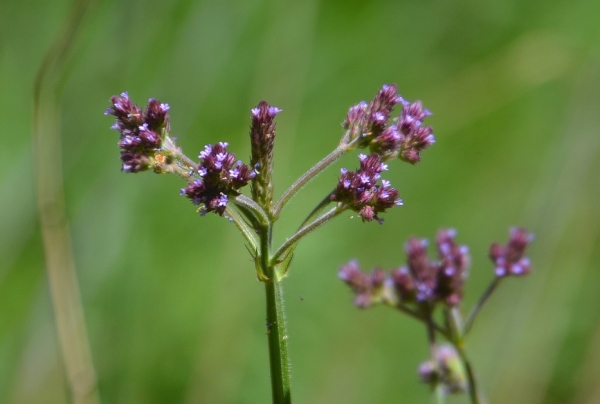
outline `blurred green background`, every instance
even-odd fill
[[[114,120],[103,115],[111,96],[127,90],[134,101],[143,104],[150,96],[171,104],[171,127],[185,153],[194,157],[205,144],[225,140],[244,161],[249,154],[249,110],[262,98],[283,109],[277,120],[275,188],[278,196],[302,173],[336,146],[342,132],[340,125],[350,105],[371,98],[383,83],[397,83],[401,94],[409,100],[421,99],[434,114],[426,123],[433,125],[437,142],[416,166],[395,162],[387,174],[406,204],[385,214],[384,226],[343,216],[308,237],[297,249],[289,278],[285,280],[295,403],[430,403],[428,389],[417,381],[416,366],[428,356],[423,326],[384,307],[359,312],[351,303],[351,293],[337,278],[338,265],[355,257],[366,267],[380,265],[387,270],[404,262],[403,242],[411,235],[432,238],[439,227],[457,227],[459,241],[470,246],[473,262],[464,305],[469,309],[493,276],[486,252],[491,241],[506,242],[509,226],[523,225],[537,235],[530,254],[535,270],[528,278],[507,280],[485,308],[470,337],[468,350],[490,403],[600,403],[600,292],[599,250],[600,4],[597,0],[547,1],[270,1],[99,1],[89,10],[67,61],[60,111],[66,205],[86,320],[102,403],[267,403],[270,399],[263,291],[237,228],[213,214],[202,219],[178,192],[183,183],[174,176],[121,174],[116,133],[108,129]],[[6,1],[0,2],[0,118],[3,128],[0,168],[0,403],[68,403],[66,383],[56,338],[36,209],[31,138],[34,77],[49,47],[62,28],[73,3],[66,1]],[[357,167],[356,156],[346,156],[294,199],[278,224],[275,240],[282,241],[335,183],[340,166]]]

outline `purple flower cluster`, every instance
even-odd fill
[[[451,306],[456,306],[461,302],[463,295],[463,287],[467,276],[467,272],[470,261],[467,246],[458,246],[455,242],[456,231],[452,229],[443,229],[438,231],[436,242],[439,261],[430,260],[427,254],[428,240],[412,238],[404,245],[407,255],[407,265],[391,272],[394,287],[401,301],[405,303],[417,303],[442,301]]]
[[[397,93],[397,88],[395,84],[390,85],[384,85],[372,101],[368,104],[363,101],[349,109],[346,119],[342,124],[344,128],[349,131],[351,140],[361,138],[358,142],[358,148],[367,148],[372,141],[383,133],[388,123],[392,111],[395,105],[401,102],[402,98]]]
[[[240,161],[236,159],[235,153],[228,153],[226,149],[228,144],[223,141],[214,145],[206,145],[204,150],[200,153],[199,157],[201,161],[198,166],[197,171],[201,179],[195,179],[185,188],[183,188],[179,194],[184,195],[188,198],[196,205],[203,205],[199,212],[203,215],[209,212],[214,212],[222,216],[227,205],[229,197],[239,195],[238,190],[247,184],[255,175],[254,171]]]
[[[398,151],[398,158],[414,165],[420,161],[420,153],[434,143],[435,139],[430,126],[422,126],[422,121],[426,116],[431,115],[430,111],[423,108],[422,103],[418,101],[411,103],[403,100],[403,109],[398,121],[397,128],[400,140],[399,141],[400,147]]]
[[[348,141],[352,141],[358,138],[358,148],[369,148],[371,152],[381,155],[383,160],[387,160],[397,157],[404,161],[414,164],[420,161],[420,153],[435,142],[431,127],[422,125],[423,118],[432,114],[423,107],[420,101],[410,103],[397,94],[397,85],[384,85],[372,101],[368,104],[363,101],[350,108],[343,126],[348,132]],[[396,124],[388,125],[393,107],[399,103],[403,104],[402,111]]]
[[[382,171],[387,170],[387,166],[382,161],[379,155],[374,153],[367,157],[366,155],[359,155],[360,163],[360,168],[355,172],[351,172],[344,168],[341,171],[342,174],[339,180],[336,188],[331,195],[331,200],[342,203],[348,208],[357,212],[361,217],[363,221],[371,221],[374,219],[381,223],[383,221],[378,216],[378,214],[396,205],[402,205],[402,201],[398,196],[398,191],[390,185],[389,181],[383,180],[381,185],[376,185]]]
[[[150,99],[144,111],[130,100],[128,95],[126,91],[119,96],[113,96],[111,100],[112,106],[106,109],[105,115],[114,115],[117,121],[111,128],[120,132],[120,139],[118,144],[121,150],[122,171],[135,173],[146,170],[154,166],[156,152],[161,150],[164,134],[169,128],[169,117],[167,113],[169,105],[160,103],[154,99]]]
[[[458,246],[454,240],[456,234],[455,230],[439,230],[437,238],[438,261],[430,260],[426,251],[428,244],[427,240],[412,238],[405,244],[407,255],[407,265],[391,271],[390,278],[386,278],[382,271],[377,268],[370,277],[361,272],[357,262],[353,261],[342,266],[339,272],[339,277],[351,287],[356,295],[355,304],[359,307],[363,308],[390,296],[395,296],[389,301],[398,301],[404,304],[418,304],[443,302],[450,306],[457,306],[462,301],[464,283],[466,279],[469,262],[468,250],[466,246]]]
[[[354,304],[360,308],[367,308],[382,298],[382,293],[386,277],[384,271],[376,267],[370,275],[362,272],[357,261],[353,260],[341,267],[338,275],[353,291],[355,294]]]
[[[505,246],[495,243],[491,245],[489,255],[495,266],[495,275],[499,278],[509,276],[520,276],[528,274],[531,270],[531,264],[529,258],[524,256],[525,250],[528,244],[532,242],[534,238],[532,234],[528,233],[522,228],[512,228],[510,231],[510,237],[507,245]]]

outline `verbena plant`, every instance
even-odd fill
[[[112,97],[107,113],[117,119],[112,128],[120,133],[119,145],[123,172],[134,173],[151,170],[157,173],[174,173],[187,182],[180,193],[197,206],[200,214],[214,213],[233,222],[244,236],[259,279],[266,287],[266,321],[273,403],[291,403],[290,372],[282,282],[288,273],[294,250],[302,238],[345,211],[354,211],[366,222],[384,222],[380,215],[390,208],[402,205],[398,192],[389,182],[380,178],[392,159],[414,164],[421,160],[421,152],[434,143],[433,129],[422,122],[431,113],[419,102],[408,102],[398,95],[396,85],[384,85],[371,102],[361,102],[351,107],[343,124],[344,131],[338,146],[291,185],[278,200],[274,200],[272,179],[273,163],[273,148],[276,135],[274,118],[282,111],[262,100],[251,112],[251,155],[249,164],[245,164],[228,151],[226,142],[206,145],[197,162],[185,155],[176,143],[169,126],[169,105],[151,99],[143,110],[131,101],[127,93]],[[389,278],[378,268],[369,275],[362,273],[355,260],[342,266],[339,275],[355,292],[355,305],[364,309],[376,303],[384,303],[423,322],[426,326],[431,356],[419,369],[420,377],[434,388],[439,401],[451,392],[469,392],[473,404],[482,402],[473,371],[464,351],[464,339],[482,305],[504,276],[528,274],[530,266],[523,253],[532,236],[522,229],[514,229],[507,247],[493,244],[490,255],[496,266],[496,277],[464,322],[459,309],[469,261],[466,247],[456,245],[454,230],[441,230],[437,238],[439,260],[433,261],[426,256],[426,240],[411,239],[406,245],[408,266],[392,271]],[[369,154],[359,154],[359,168],[353,171],[343,168],[338,181],[306,217],[296,232],[277,248],[272,245],[273,226],[288,202],[301,188],[346,153],[355,149],[365,149]],[[450,345],[438,345],[435,334],[441,334]],[[391,111],[400,104],[399,117],[393,117]],[[250,196],[240,192],[250,183]],[[441,321],[434,318],[438,308],[442,312]]]

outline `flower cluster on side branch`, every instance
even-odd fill
[[[407,257],[407,264],[391,271],[382,286],[378,276],[376,281],[362,272],[356,260],[340,266],[339,277],[350,286],[356,296],[360,296],[358,307],[362,308],[369,307],[374,303],[383,302],[393,305],[413,305],[418,306],[424,303],[434,305],[440,302],[449,307],[458,306],[462,300],[470,262],[470,258],[467,246],[457,244],[455,240],[456,234],[455,229],[440,229],[436,236],[437,259],[430,259],[427,253],[428,242],[426,239],[410,238],[404,246]],[[490,256],[496,266],[495,273],[497,277],[512,275],[523,275],[531,271],[531,267],[528,258],[524,256],[527,245],[533,240],[533,236],[521,228],[511,229],[511,236],[506,246],[502,246],[496,243],[492,244]]]
[[[373,285],[369,288],[362,287],[362,293],[361,301],[369,301],[358,306],[362,308],[368,307],[373,303],[382,301],[392,305],[400,304],[407,305],[419,305],[425,303],[434,304],[438,302],[442,302],[450,306],[458,305],[462,299],[464,282],[468,274],[469,258],[467,246],[458,246],[455,241],[456,231],[451,230],[439,230],[437,239],[438,260],[431,260],[427,254],[428,240],[412,238],[404,245],[407,256],[407,265],[391,271],[389,276],[384,283],[386,291],[379,290]],[[361,283],[365,283],[364,279],[355,274],[351,278],[348,274],[359,272],[358,265],[355,260],[340,267],[339,276],[356,292],[356,285],[352,284],[351,279],[360,279]],[[367,296],[370,290],[378,291]]]
[[[120,135],[119,145],[123,171],[135,173],[155,167],[156,153],[160,151],[166,134],[169,129],[169,116],[166,112],[170,109],[168,104],[163,104],[151,98],[143,111],[129,99],[128,93],[124,92],[120,95],[111,97],[112,106],[106,110],[105,115],[112,115],[116,118],[116,122],[111,128],[119,131]]]
[[[373,153],[369,156],[363,155],[359,155],[360,163],[360,167],[356,172],[351,172],[344,168],[341,171],[341,175],[336,188],[331,195],[331,200],[342,204],[349,209],[357,212],[361,217],[363,221],[370,221],[374,219],[381,223],[383,221],[377,215],[396,205],[402,205],[402,201],[398,196],[398,191],[390,185],[389,181],[382,180],[380,186],[378,183],[382,171],[387,170],[387,165],[382,162],[378,154]]]
[[[384,161],[396,158],[414,164],[420,161],[420,153],[435,142],[432,128],[428,126],[423,126],[422,121],[432,113],[423,107],[421,102],[417,101],[412,103],[405,100],[398,94],[396,85],[383,85],[382,88],[370,103],[362,101],[350,108],[346,118],[342,125],[347,130],[342,142],[350,146],[355,144],[359,148],[369,148],[371,152],[379,154]],[[394,119],[395,123],[390,123],[392,110],[396,104],[402,104],[402,109],[399,117]]]

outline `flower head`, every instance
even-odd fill
[[[405,100],[398,94],[396,84],[383,86],[373,100],[368,104],[363,101],[351,107],[342,126],[348,131],[343,141],[348,145],[355,141],[358,148],[368,148],[373,153],[379,154],[384,161],[397,157],[404,161],[414,164],[420,161],[420,153],[435,142],[431,127],[422,126],[423,119],[432,113],[428,110],[424,109],[420,101],[411,103]],[[390,124],[390,117],[395,104],[402,104],[402,110],[396,124]]]
[[[356,172],[351,172],[346,169],[342,169],[340,178],[337,186],[331,196],[331,200],[339,202],[345,205],[346,207],[359,213],[363,221],[370,221],[374,219],[381,223],[383,221],[377,215],[396,205],[401,205],[402,201],[398,196],[398,191],[390,185],[388,181],[382,180],[379,186],[378,182],[381,172],[388,168],[382,161],[378,154],[371,154],[370,156],[360,155],[360,167]]]
[[[532,242],[534,238],[533,234],[529,233],[523,228],[512,228],[510,231],[510,237],[506,247],[497,243],[493,243],[490,248],[489,256],[495,266],[495,274],[498,278],[508,276],[520,276],[528,274],[531,270],[531,266],[529,258],[524,256],[527,245]]]
[[[193,180],[187,187],[182,189],[180,193],[188,198],[196,205],[203,205],[199,211],[203,215],[209,212],[214,212],[222,216],[227,205],[229,197],[239,195],[238,190],[245,185],[254,177],[255,173],[248,166],[237,160],[235,154],[227,152],[227,143],[221,142],[213,145],[206,145],[204,150],[200,152],[199,158],[201,159],[197,169],[198,175],[202,178]]]
[[[438,256],[440,260],[438,270],[437,268],[436,293],[438,298],[444,300],[449,306],[456,306],[462,301],[463,293],[463,286],[468,274],[468,269],[470,262],[470,258],[468,252],[468,247],[463,245],[457,245],[455,241],[456,233],[455,229],[442,229],[438,231],[436,240]]]
[[[423,108],[422,103],[418,101],[411,103],[403,100],[403,108],[399,118],[397,127],[401,138],[400,142],[400,147],[398,151],[398,157],[402,160],[414,164],[420,161],[420,153],[435,142],[431,127],[427,126],[422,126],[422,122],[425,117],[432,114],[429,110]]]
[[[166,111],[170,108],[167,104],[162,104],[151,98],[144,111],[131,101],[128,95],[125,91],[120,95],[111,97],[112,106],[106,110],[105,115],[112,115],[117,119],[112,128],[120,132],[120,139],[118,144],[121,151],[122,171],[135,173],[146,170],[154,166],[156,153],[160,151],[164,139],[165,133],[169,128],[169,117]]]
[[[455,306],[461,303],[463,295],[463,288],[470,260],[468,254],[468,247],[455,244],[456,231],[451,229],[440,229],[436,239],[438,260],[431,260],[428,256],[427,251],[428,241],[424,239],[411,238],[405,245],[405,249],[407,256],[407,265],[391,272],[392,282],[399,299],[405,303],[419,303],[429,302],[433,303],[441,301],[450,306]]]
[[[402,98],[397,93],[397,86],[394,84],[390,85],[384,85],[369,104],[363,101],[350,108],[345,121],[343,123],[343,127],[349,131],[349,141],[359,138],[361,138],[358,142],[358,147],[363,148],[368,147],[370,143],[384,131],[388,123],[392,110],[397,103],[401,102]]]
[[[375,268],[370,275],[363,273],[357,261],[354,260],[342,265],[338,273],[339,278],[345,282],[352,289],[355,294],[354,304],[360,308],[367,308],[381,300],[384,287],[385,275],[381,269]]]

